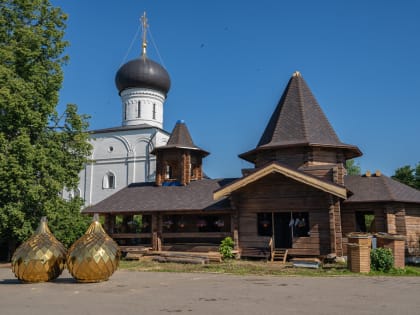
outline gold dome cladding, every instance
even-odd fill
[[[65,266],[66,249],[54,236],[48,228],[46,217],[43,217],[35,233],[25,242],[18,247],[12,257],[12,271],[19,280],[26,282],[43,282],[55,279],[61,274]]]
[[[113,240],[104,230],[96,215],[95,215],[94,219],[84,235],[75,242],[69,249],[67,257],[67,267],[73,277],[80,282],[96,282],[108,280],[108,279],[116,270],[118,268],[120,253],[118,246]]]

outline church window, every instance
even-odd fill
[[[126,102],[124,109],[124,120],[127,120],[127,113],[128,109],[128,105]]]
[[[115,179],[115,175],[111,172],[109,172],[105,174],[103,178],[103,189],[115,189],[116,183]]]
[[[138,101],[137,106],[137,118],[141,118],[141,101]]]
[[[156,105],[154,102],[153,107],[153,119],[156,119]]]

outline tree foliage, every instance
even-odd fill
[[[58,93],[63,81],[62,67],[68,59],[63,52],[68,43],[63,40],[66,16],[60,9],[52,6],[48,0],[0,0],[0,179],[0,239],[11,244],[25,240],[33,231],[42,215],[47,215],[51,229],[64,243],[69,244],[86,228],[86,219],[81,217],[80,211],[83,201],[79,198],[74,198],[68,201],[63,200],[59,194],[65,189],[76,189],[78,182],[78,174],[82,169],[90,150],[90,146],[87,142],[87,116],[78,114],[76,105],[68,105],[63,115],[57,114]]]
[[[357,164],[354,159],[349,159],[351,160],[347,160],[345,166],[348,175],[360,175],[361,173],[361,168],[358,162]]]
[[[406,165],[395,170],[395,172],[392,178],[411,187],[418,189],[420,189],[420,162],[414,167],[409,166],[411,165]]]

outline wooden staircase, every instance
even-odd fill
[[[272,250],[271,257],[271,262],[278,261],[284,263],[285,263],[287,259],[288,249],[280,248],[276,248]]]

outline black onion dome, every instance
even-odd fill
[[[150,59],[144,56],[133,60],[132,60],[124,64],[117,72],[115,79],[116,86],[119,92],[119,93],[128,88],[146,88],[155,89],[164,93],[166,95],[169,90],[171,84],[169,74],[162,66]]]

